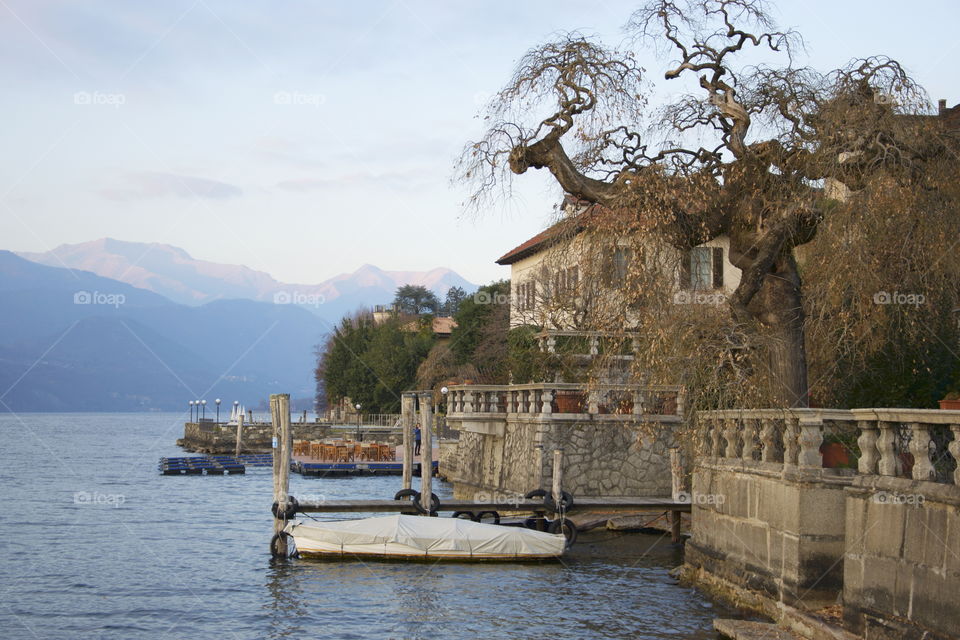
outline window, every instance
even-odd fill
[[[523,311],[532,310],[535,305],[536,287],[535,282],[531,281],[517,285],[516,305],[517,311]]]
[[[700,290],[719,289],[723,287],[723,276],[724,256],[722,247],[696,247],[688,251],[681,265],[680,288],[686,290]]]
[[[571,295],[576,291],[579,275],[579,270],[577,266],[561,269],[554,274],[553,285],[554,293],[560,296]]]
[[[603,275],[605,283],[609,286],[622,286],[626,281],[632,255],[632,250],[625,248],[617,248],[606,259],[604,265]]]

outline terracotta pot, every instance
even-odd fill
[[[939,401],[940,409],[943,410],[960,410],[960,399],[948,400],[944,399]]]
[[[585,395],[581,393],[571,392],[557,394],[555,399],[556,413],[583,413],[585,405]]]
[[[850,466],[850,461],[849,452],[843,444],[838,442],[827,442],[820,445],[820,453],[822,454],[823,468],[845,468]]]

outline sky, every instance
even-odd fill
[[[516,62],[529,48],[573,29],[615,46],[624,42],[623,26],[638,2],[545,0],[452,2],[409,0],[349,2],[233,2],[216,0],[86,1],[0,0],[0,118],[0,249],[35,252],[103,237],[178,245],[198,259],[250,266],[285,282],[314,283],[369,263],[391,270],[420,270],[448,266],[478,285],[510,275],[493,260],[547,226],[561,194],[547,174],[531,171],[513,181],[513,194],[476,213],[463,209],[467,188],[454,181],[454,162],[467,142],[482,135],[481,107],[509,78]],[[897,59],[925,86],[934,101],[960,102],[959,43],[960,4],[954,1],[878,2],[812,0],[770,4],[775,20],[804,34],[807,54],[799,61],[825,71],[856,57],[882,53]],[[635,48],[641,63],[658,82],[665,66],[650,50]]]

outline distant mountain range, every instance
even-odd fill
[[[0,403],[0,411],[96,411],[185,410],[190,399],[207,399],[208,416],[215,413],[213,398],[223,398],[226,412],[234,399],[253,407],[272,393],[289,392],[295,397],[313,396],[314,350],[343,312],[389,302],[400,283],[424,284],[440,293],[455,285],[472,291],[475,287],[447,268],[423,273],[387,272],[372,265],[312,286],[284,285],[266,274],[240,266],[224,265],[195,260],[176,247],[103,240],[79,245],[65,245],[47,254],[17,254],[0,250]]]
[[[194,259],[182,249],[166,244],[129,242],[105,238],[80,244],[65,244],[45,253],[20,252],[19,257],[48,266],[84,270],[162,295],[172,301],[186,305],[198,305],[221,299],[244,299],[267,302],[280,302],[301,306],[331,323],[335,323],[344,313],[375,304],[381,304],[391,301],[398,287],[407,284],[422,285],[443,297],[450,287],[457,286],[472,292],[477,288],[449,268],[436,268],[425,272],[387,271],[368,264],[351,273],[341,274],[317,284],[296,284],[279,282],[268,274],[239,265],[229,265]]]

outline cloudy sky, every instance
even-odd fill
[[[178,245],[197,258],[248,265],[288,282],[316,282],[369,262],[388,269],[424,269],[446,265],[479,284],[508,274],[492,260],[547,225],[559,193],[546,176],[527,174],[516,183],[515,196],[478,215],[464,215],[465,189],[451,182],[454,161],[466,141],[481,133],[478,109],[508,78],[517,59],[529,48],[558,32],[577,29],[617,45],[635,2],[546,0],[453,2],[406,0],[347,2],[229,2],[224,0],[94,1],[0,0],[0,114],[0,249],[37,251],[103,237]],[[926,87],[932,98],[960,102],[957,29],[960,13],[956,0],[901,2],[815,0],[774,5],[777,20],[804,33],[810,65],[827,70],[857,56],[884,53],[900,60]],[[640,61],[658,79],[663,65],[641,50]]]

